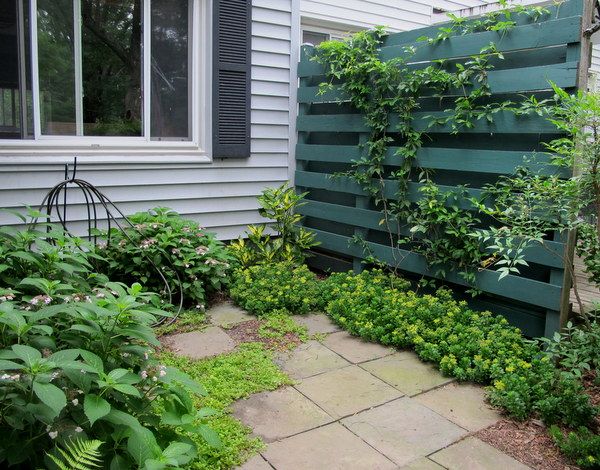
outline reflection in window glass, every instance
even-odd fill
[[[157,140],[190,140],[189,93],[189,70],[188,66],[189,46],[189,23],[191,4],[188,0],[153,0],[151,4],[151,85],[152,89],[151,102],[151,138]]]
[[[38,60],[40,97],[41,133],[47,135],[75,135],[76,129],[76,106],[74,76],[75,66],[74,58],[73,7],[71,0],[38,0],[37,20],[38,24]]]
[[[29,42],[29,2],[25,0],[7,0],[0,3],[0,64],[3,64],[0,68],[0,139],[9,139],[32,138],[33,132],[31,79]]]
[[[142,136],[142,21],[142,0],[81,0],[82,20],[82,71],[83,93],[83,134],[90,136]]]
[[[330,35],[326,33],[323,33],[305,30],[303,33],[303,44],[310,44],[316,46],[325,41],[327,41],[330,39]]]

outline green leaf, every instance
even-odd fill
[[[204,438],[208,445],[216,449],[220,449],[222,447],[222,443],[217,433],[213,429],[206,425],[201,424],[196,427],[197,432]]]
[[[194,448],[189,444],[181,442],[172,442],[167,448],[163,450],[163,456],[168,459],[174,459],[180,464],[187,463],[181,458],[185,459],[187,454]]]
[[[200,396],[205,396],[207,392],[205,388],[201,384],[194,380],[186,374],[178,369],[173,367],[167,366],[166,369],[166,375],[162,379],[165,383],[177,382],[184,386],[194,393]]]
[[[161,451],[157,443],[154,434],[149,429],[141,427],[142,428],[136,430],[129,438],[127,444],[127,450],[139,466],[144,466],[144,463],[148,460],[160,457]]]
[[[133,432],[137,432],[138,429],[142,429],[142,427],[138,420],[134,416],[130,414],[114,408],[112,408],[110,412],[105,416],[101,419],[110,422],[114,424],[126,426],[133,429]]]
[[[95,394],[87,394],[84,399],[84,412],[86,416],[89,420],[91,426],[99,419],[107,415],[111,410],[111,406],[106,400],[99,396]]]
[[[22,369],[25,367],[22,365],[8,360],[0,359],[0,370],[11,370]]]
[[[66,405],[67,401],[65,393],[60,388],[50,383],[33,382],[33,390],[36,396],[46,405],[58,415]]]
[[[103,362],[101,358],[95,354],[89,351],[85,350],[81,350],[81,355],[85,362],[94,368],[98,373],[102,373],[104,371]]]
[[[139,397],[141,396],[139,390],[133,386],[128,384],[113,384],[112,388],[122,393],[133,396]]]
[[[26,345],[15,344],[11,348],[17,356],[19,358],[25,362],[29,366],[40,360],[42,357],[41,353],[38,350]]]

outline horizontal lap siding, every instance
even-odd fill
[[[279,185],[288,179],[289,152],[290,88],[290,56],[292,40],[292,0],[254,0],[252,38],[251,157],[243,160],[227,159],[205,164],[144,164],[126,163],[127,156],[123,157],[123,164],[103,164],[85,165],[85,158],[80,158],[77,176],[97,186],[126,213],[145,210],[157,206],[168,206],[188,217],[197,220],[223,239],[235,238],[244,232],[247,224],[261,222],[257,209],[256,197],[264,187]],[[50,158],[47,164],[31,165],[10,165],[3,163],[0,150],[0,207],[14,209],[38,205],[50,188],[64,178],[64,166],[53,164]],[[85,231],[87,214],[82,195],[72,190],[68,197],[71,205],[70,219],[75,221],[72,226],[75,231]],[[16,217],[0,211],[0,224],[17,223]]]
[[[376,25],[382,25],[391,31],[403,31],[429,24],[431,13],[431,6],[426,1],[418,2],[411,0],[397,0],[393,2],[385,0],[347,0],[343,2],[336,0],[301,0],[300,4],[302,20],[307,25],[313,23],[336,26],[342,30],[344,25],[353,29],[370,28]]]

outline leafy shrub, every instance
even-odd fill
[[[4,437],[0,449],[0,463],[38,468],[47,452],[57,458],[78,440],[102,442],[103,461],[114,468],[175,468],[191,460],[197,453],[191,438],[201,434],[215,446],[218,442],[213,432],[202,421],[211,410],[194,408],[191,396],[205,394],[205,389],[178,370],[161,364],[153,358],[153,347],[159,345],[151,326],[159,317],[170,315],[155,307],[156,295],[144,291],[137,282],[130,287],[112,282],[92,271],[91,260],[98,257],[93,252],[81,250],[85,243],[51,226],[49,234],[33,229],[22,232],[7,228],[0,228],[2,291],[0,298],[0,429]]]
[[[599,324],[597,313],[589,313],[588,318],[589,322],[578,326],[574,326],[572,322],[568,322],[566,326],[562,332],[556,332],[552,338],[540,338],[540,345],[543,349],[546,355],[562,369],[564,374],[568,374],[580,379],[587,373],[600,371],[600,322]]]
[[[487,392],[491,403],[504,409],[512,416],[519,419],[527,419],[532,413],[536,413],[548,424],[561,423],[574,427],[587,425],[597,413],[597,409],[591,404],[588,396],[579,381],[557,369],[545,356],[531,361],[527,367],[519,366],[506,367],[504,374],[499,374],[493,385]]]
[[[108,273],[111,278],[130,282],[134,280],[144,283],[149,289],[164,292],[165,286],[152,263],[160,268],[172,289],[176,290],[180,279],[184,298],[192,301],[201,306],[205,303],[207,294],[221,290],[228,281],[227,275],[229,271],[231,258],[224,244],[200,227],[196,222],[184,219],[175,212],[166,208],[156,208],[146,212],[140,212],[128,217],[136,229],[126,228],[124,232],[112,228],[110,235],[110,243],[100,250],[100,254],[108,260]]]
[[[243,308],[256,315],[260,316],[267,315],[273,312],[283,310],[296,314],[305,314],[322,308],[321,288],[315,275],[304,265],[297,267],[287,263],[259,264],[245,269],[239,269],[234,272],[232,285],[230,289],[230,294],[233,300]]]
[[[257,225],[250,225],[247,232],[248,240],[241,238],[231,243],[229,247],[232,254],[244,268],[259,263],[286,262],[296,265],[303,264],[305,257],[305,251],[316,245],[314,233],[299,226],[303,216],[296,213],[296,209],[304,204],[302,200],[306,194],[297,194],[294,188],[285,184],[277,188],[266,188],[258,198],[261,207],[258,212],[265,218],[274,221],[270,225],[279,236],[274,238],[264,232],[268,224]]]
[[[563,453],[574,461],[583,468],[598,468],[600,461],[600,436],[591,432],[590,430],[584,427],[580,427],[576,432],[569,432],[566,437],[561,430],[556,426],[552,426],[550,430],[550,434]]]

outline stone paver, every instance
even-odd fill
[[[265,441],[269,442],[299,433],[334,421],[330,416],[292,387],[286,387],[270,392],[258,393],[245,400],[240,400],[233,404],[233,414],[245,424],[252,428],[256,434],[260,435]]]
[[[165,337],[161,339],[162,343],[167,346],[178,355],[185,356],[195,359],[200,359],[228,352],[234,349],[235,343],[220,327],[210,327],[200,332],[196,331],[172,335]]]
[[[491,446],[473,437],[469,437],[457,443],[430,456],[430,459],[451,470],[497,470],[501,469],[520,470],[526,470],[530,468],[521,463]]]
[[[318,314],[311,314],[299,316],[295,316],[294,318],[296,322],[307,327],[309,335],[334,333],[340,331],[340,329],[337,325],[333,323],[329,317],[323,314]]]
[[[341,420],[345,426],[364,440],[374,448],[400,466],[405,465],[451,444],[467,434],[466,431],[410,398],[405,397]]]
[[[295,387],[329,414],[335,418],[341,418],[400,397],[402,393],[357,366],[354,365],[325,373],[305,379]]]
[[[412,396],[422,392],[452,381],[452,378],[444,377],[433,365],[422,362],[413,352],[401,352],[362,364],[360,366],[381,379],[399,389],[405,394]]]
[[[325,372],[348,366],[350,363],[317,341],[310,341],[299,346],[292,351],[280,354],[276,361],[282,369],[295,379],[301,379]]]
[[[244,310],[238,307],[232,301],[226,301],[215,305],[207,311],[207,317],[212,324],[225,327],[252,320],[257,318],[249,314]]]
[[[492,424],[501,419],[500,414],[488,405],[485,401],[485,392],[483,388],[468,384],[461,384],[453,383],[428,392],[416,397],[416,400],[462,427],[474,432],[484,428]]]
[[[423,457],[412,462],[407,465],[400,468],[400,470],[444,470],[444,468],[431,460],[427,458]]]
[[[394,350],[375,343],[366,342],[356,337],[351,335],[344,331],[330,334],[323,342],[327,347],[340,355],[349,361],[356,364],[375,359],[392,354]]]
[[[271,466],[267,462],[261,455],[256,455],[247,461],[246,463],[239,467],[236,468],[239,470],[273,470]]]
[[[270,444],[263,455],[276,469],[289,470],[381,470],[395,469],[396,465],[370,447],[363,441],[338,423],[331,424]]]

